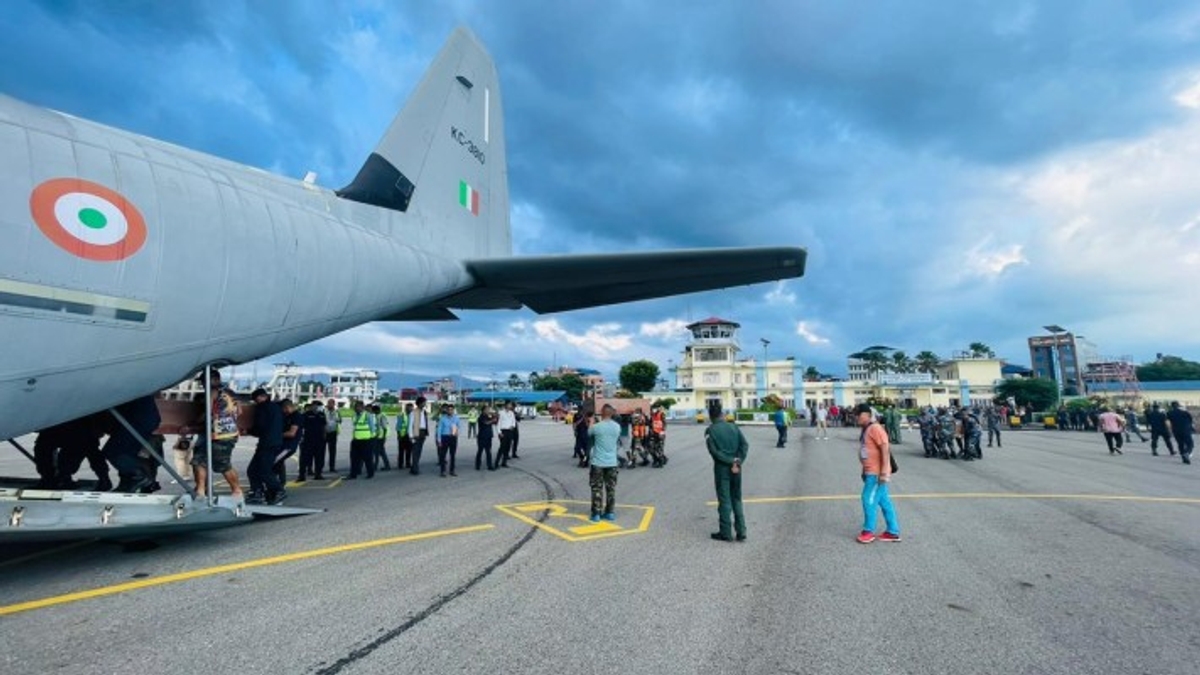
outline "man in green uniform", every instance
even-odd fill
[[[901,415],[894,405],[889,405],[884,414],[884,425],[891,444],[897,444],[901,442],[900,427]]]
[[[746,541],[746,528],[743,510],[741,487],[741,470],[748,453],[748,444],[739,427],[726,421],[720,403],[714,402],[709,408],[709,419],[713,422],[705,432],[707,448],[714,461],[714,477],[718,503],[719,531],[711,535],[714,540],[733,541],[731,529],[735,531],[737,541]],[[731,527],[731,511],[733,523]]]

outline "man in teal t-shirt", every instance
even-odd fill
[[[602,519],[610,521],[615,520],[614,508],[618,469],[617,447],[621,432],[621,427],[613,418],[615,411],[612,405],[605,404],[600,411],[602,420],[596,424],[589,421],[588,435],[593,444],[590,456],[590,484],[592,496],[591,521],[598,522]]]

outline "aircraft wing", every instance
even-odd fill
[[[805,270],[806,250],[798,247],[699,249],[638,253],[537,256],[474,260],[464,263],[477,283],[471,288],[435,303],[442,307],[462,309],[487,309],[528,307],[539,314],[564,311],[800,277]]]

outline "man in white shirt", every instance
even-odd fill
[[[419,475],[419,464],[424,443],[429,434],[429,421],[426,406],[427,400],[424,396],[416,398],[415,407],[409,417],[408,428],[407,432],[412,443],[412,466],[410,471],[411,475]]]
[[[828,440],[827,429],[827,423],[829,412],[827,408],[822,404],[817,407],[816,413],[817,431],[817,438],[823,440]]]
[[[500,442],[497,460],[498,466],[507,467],[517,424],[514,404],[509,401],[499,413],[497,426],[500,436]]]

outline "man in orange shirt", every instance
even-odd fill
[[[861,428],[859,456],[862,466],[863,489],[861,498],[864,514],[864,523],[857,542],[868,545],[877,539],[890,542],[901,542],[900,531],[896,513],[888,492],[892,468],[888,435],[882,426],[877,423],[869,404],[860,404],[855,410],[858,424]],[[874,533],[878,509],[883,511],[887,531],[877,537]]]

